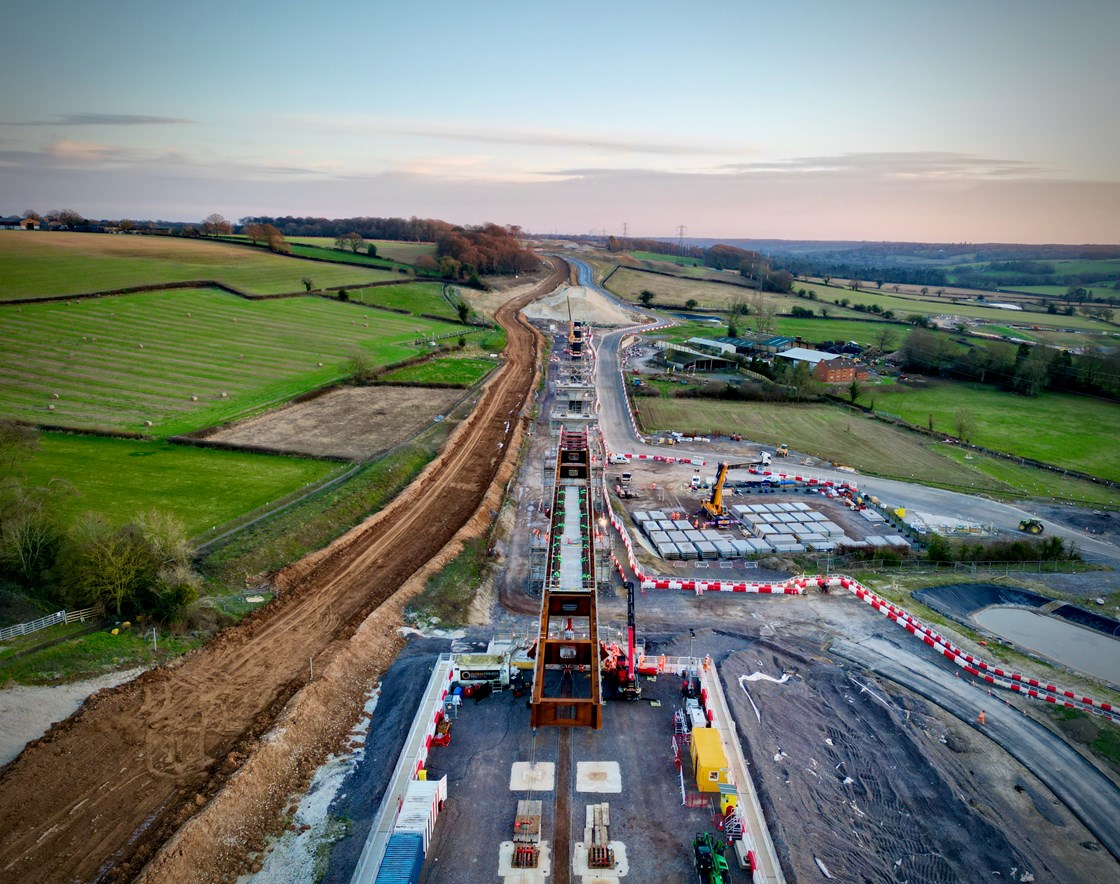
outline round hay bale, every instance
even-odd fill
[[[198,396],[193,394],[190,398],[192,402],[194,402],[198,401]]]
[[[151,420],[145,420],[144,422],[144,426],[146,427],[150,427],[153,425]]]
[[[138,347],[138,349],[144,349],[144,345],[142,343],[137,345]]]
[[[220,394],[220,398],[228,398],[228,395],[226,391],[222,391]]]
[[[49,410],[53,411],[55,408],[54,404],[48,404],[48,410]]]
[[[58,400],[60,397],[58,393],[52,393],[51,396],[52,399]]]
[[[323,367],[323,363],[322,362],[318,362],[317,365],[319,367]]]

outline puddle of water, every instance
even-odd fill
[[[1120,683],[1120,641],[1098,633],[1029,610],[998,606],[992,606],[973,613],[970,618],[987,630],[1003,637],[1023,648],[1029,649],[1056,662],[1081,672],[1101,678],[1115,685]]]

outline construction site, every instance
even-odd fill
[[[868,492],[844,472],[803,469],[755,446],[659,445],[635,429],[618,352],[636,333],[633,314],[593,306],[606,297],[587,284],[580,291],[593,316],[552,302],[531,325],[520,308],[579,276],[579,268],[553,257],[550,277],[497,311],[510,345],[477,406],[440,457],[395,503],[321,552],[273,577],[277,599],[204,649],[92,698],[77,715],[54,727],[0,772],[0,866],[12,880],[434,883],[608,882],[963,881],[1105,881],[1120,875],[1120,772],[1072,745],[1043,710],[1061,706],[1113,723],[1120,715],[1096,682],[1051,666],[1045,679],[998,661],[975,636],[922,620],[843,573],[799,574],[787,556],[865,546],[901,550],[921,542],[912,504]],[[454,635],[401,630],[404,605],[468,538],[491,528],[494,579],[476,624]]]

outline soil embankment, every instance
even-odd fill
[[[76,715],[55,726],[0,773],[0,868],[8,881],[131,880],[176,830],[210,800],[266,742],[259,739],[287,713],[288,701],[307,684],[311,660],[317,675],[345,653],[347,643],[364,622],[471,520],[487,496],[514,440],[538,365],[537,335],[517,311],[533,297],[552,290],[568,276],[566,266],[557,261],[553,273],[540,287],[505,304],[495,316],[510,334],[506,363],[489,384],[477,410],[456,433],[444,454],[394,503],[324,551],[288,570],[278,599],[174,665],[151,670],[134,681],[93,697]],[[340,690],[323,712],[349,716],[350,693],[360,698],[369,683]],[[396,650],[392,629],[384,629],[386,663]],[[198,872],[215,879],[226,874],[210,867]],[[300,764],[312,764],[311,752]]]

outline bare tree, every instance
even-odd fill
[[[762,334],[769,334],[773,332],[775,323],[775,312],[773,304],[766,298],[761,291],[756,291],[752,301],[752,323],[756,332]]]
[[[232,224],[226,220],[223,216],[217,213],[213,213],[203,220],[201,227],[201,232],[205,235],[231,234],[232,230]]]

